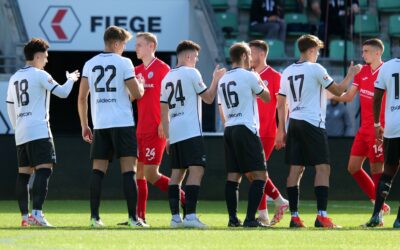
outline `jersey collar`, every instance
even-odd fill
[[[155,62],[157,58],[156,57],[154,58],[153,59],[147,66],[144,66],[145,70],[146,70],[151,67],[151,65]]]
[[[382,65],[383,65],[383,61],[374,71],[370,65],[371,74],[373,75],[377,72],[378,72]]]
[[[268,64],[267,66],[257,74],[261,75],[262,74],[270,68],[270,67]]]

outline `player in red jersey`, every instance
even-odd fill
[[[257,97],[260,126],[259,132],[266,159],[268,161],[274,147],[275,136],[277,131],[276,116],[276,109],[277,101],[276,94],[278,93],[280,85],[281,74],[268,65],[266,61],[269,48],[267,43],[261,40],[256,40],[249,42],[252,58],[251,63],[252,68],[257,72],[258,72],[261,78],[267,86],[271,95],[271,100],[267,103],[262,101]],[[263,196],[258,209],[259,213],[259,218],[264,224],[270,224],[273,225],[279,222],[282,218],[284,213],[288,208],[288,201],[284,199],[269,177],[265,186],[265,187]],[[275,213],[273,218],[270,223],[269,223],[268,212],[266,205],[266,197],[269,196],[274,200],[275,206]]]
[[[155,57],[155,53],[157,46],[157,37],[151,33],[145,32],[139,32],[136,36],[136,50],[137,56],[143,63],[135,68],[136,76],[144,78],[145,95],[137,102],[138,110],[138,123],[137,130],[138,152],[137,180],[138,190],[138,203],[137,210],[138,216],[145,221],[146,205],[148,194],[147,181],[157,187],[164,192],[168,191],[169,178],[159,173],[159,169],[166,143],[165,136],[161,122],[160,103],[161,83],[164,77],[169,72],[170,67],[159,59]],[[185,199],[184,192],[181,190],[181,202],[184,203]]]
[[[376,188],[383,171],[383,164],[384,158],[382,145],[375,145],[375,134],[373,114],[374,83],[378,75],[380,67],[383,63],[381,58],[384,48],[384,46],[381,40],[374,38],[365,41],[362,46],[362,56],[366,64],[362,68],[360,72],[355,76],[353,84],[346,93],[339,97],[332,97],[332,99],[343,102],[351,102],[354,98],[358,91],[360,95],[361,119],[361,125],[355,137],[351,151],[348,166],[348,170],[361,188],[368,196],[372,203],[375,203],[376,192]],[[367,157],[370,163],[372,179],[362,167],[362,166]],[[383,207],[383,211],[386,215],[390,212],[390,208],[386,203]],[[384,124],[384,105],[382,105],[381,119],[381,123]]]

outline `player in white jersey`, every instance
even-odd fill
[[[132,227],[148,227],[145,223],[137,218],[136,212],[137,198],[137,188],[135,175],[137,156],[137,151],[135,125],[132,111],[131,98],[138,99],[142,97],[144,93],[143,83],[136,80],[133,64],[130,59],[121,56],[127,43],[132,36],[127,30],[111,25],[104,34],[105,51],[94,57],[85,63],[83,70],[78,100],[78,107],[82,130],[82,136],[85,141],[91,144],[91,158],[93,162],[93,168],[90,189],[90,199],[91,215],[90,226],[95,227],[104,226],[100,218],[99,213],[102,180],[107,170],[109,162],[115,155],[120,161],[121,171],[123,178],[123,188],[128,208],[128,225]],[[89,91],[90,97],[92,119],[94,130],[93,135],[89,126],[87,114],[88,107],[87,102]]]
[[[371,218],[366,224],[367,227],[375,227],[381,224],[379,213],[390,191],[393,180],[399,168],[400,152],[400,68],[400,58],[395,58],[383,64],[378,75],[375,85],[373,109],[374,113],[374,123],[377,146],[383,143],[384,151],[384,172],[380,178],[376,194],[376,199],[373,213]],[[383,129],[379,121],[383,96],[386,90],[385,117],[385,128]],[[395,221],[393,225],[394,228],[400,228],[400,207]]]
[[[315,223],[315,227],[333,228],[337,227],[327,215],[327,208],[330,168],[330,164],[328,142],[325,127],[326,97],[326,93],[325,89],[337,96],[341,95],[351,81],[355,74],[360,71],[361,65],[353,66],[352,62],[348,72],[344,79],[340,84],[336,84],[329,75],[324,67],[316,62],[319,54],[319,50],[323,47],[323,42],[316,37],[311,35],[303,35],[297,41],[298,46],[301,53],[300,60],[286,68],[282,74],[281,83],[278,98],[278,111],[279,123],[276,144],[277,150],[286,145],[285,159],[286,163],[290,165],[290,170],[287,182],[287,187],[290,209],[292,215],[290,227],[304,227],[303,223],[300,219],[298,214],[299,186],[301,178],[306,166],[315,166],[316,173],[314,182],[318,213]],[[286,139],[286,102],[288,103],[289,115],[289,122],[287,135]]]
[[[171,227],[189,227],[202,228],[207,227],[196,217],[196,208],[200,186],[206,163],[206,157],[202,138],[201,117],[201,99],[206,103],[210,104],[214,101],[217,90],[217,83],[221,76],[225,73],[225,69],[221,69],[217,66],[214,71],[212,83],[208,89],[204,83],[201,74],[195,67],[200,49],[199,45],[190,40],[186,40],[179,43],[176,51],[178,59],[177,67],[171,70],[164,78],[162,82],[160,103],[162,122],[167,140],[167,151],[169,154],[172,171],[168,189],[168,194],[172,218],[170,223]],[[188,169],[189,172],[185,187],[186,199],[186,204],[185,209],[186,215],[183,222],[179,213],[180,187]]]
[[[260,220],[256,220],[255,215],[263,195],[265,183],[267,178],[266,165],[266,161],[261,141],[259,137],[259,119],[256,95],[265,102],[270,101],[270,95],[269,91],[257,73],[249,71],[251,58],[251,51],[249,46],[245,43],[235,43],[230,49],[230,56],[232,63],[232,69],[227,72],[219,81],[218,86],[218,97],[222,110],[225,128],[224,133],[225,160],[227,173],[227,181],[225,187],[225,195],[229,217],[228,227],[240,227],[241,223],[237,216],[238,198],[239,185],[243,174],[247,174],[252,181],[248,193],[248,200],[247,213],[243,225],[245,227],[267,227]]]
[[[79,77],[79,72],[67,73],[67,82],[63,85],[59,85],[47,72],[43,70],[48,60],[48,50],[49,46],[47,42],[38,38],[32,38],[24,47],[24,52],[27,65],[19,70],[10,78],[7,95],[7,107],[10,120],[15,131],[15,138],[17,147],[18,171],[16,190],[19,206],[22,216],[21,226],[37,225],[42,226],[51,226],[45,218],[42,212],[42,207],[48,191],[48,183],[52,170],[53,166],[56,162],[56,157],[52,134],[50,129],[49,120],[50,93],[62,98],[67,98],[72,89],[73,83],[77,81]],[[35,177],[33,185],[33,207],[32,214],[30,217],[28,208],[29,200],[28,181],[34,170],[35,172]]]

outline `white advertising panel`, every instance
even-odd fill
[[[42,0],[38,1],[26,0],[18,0],[23,20],[29,37],[42,37],[49,41],[51,46],[50,50],[59,51],[99,51],[103,50],[103,35],[105,28],[110,25],[114,25],[122,27],[130,31],[134,34],[143,31],[152,32],[158,37],[159,43],[158,51],[175,51],[177,45],[181,40],[188,39],[189,35],[189,0],[73,0]],[[133,49],[134,40],[127,44],[128,50]]]

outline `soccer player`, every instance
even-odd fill
[[[48,183],[53,167],[56,162],[56,156],[52,133],[50,129],[49,120],[50,94],[53,94],[61,98],[67,98],[72,89],[74,84],[78,79],[80,75],[77,70],[70,74],[67,71],[67,80],[64,85],[60,85],[43,69],[48,61],[48,51],[49,45],[45,40],[38,38],[32,38],[24,47],[24,53],[27,65],[19,70],[10,78],[7,95],[7,108],[9,117],[15,132],[15,137],[17,149],[18,171],[16,187],[18,202],[22,218],[21,226],[26,227],[30,225],[35,225],[47,227],[53,227],[47,220],[42,212],[42,208],[48,191]],[[33,196],[33,205],[32,214],[29,216],[29,197],[28,182],[33,171],[35,171],[35,177],[32,190]]]
[[[267,177],[266,167],[266,163],[262,146],[259,136],[259,121],[256,96],[266,102],[270,100],[270,96],[269,91],[260,78],[255,72],[247,71],[250,67],[251,55],[250,47],[245,43],[235,43],[230,49],[230,56],[232,63],[232,68],[222,77],[218,83],[218,91],[219,103],[221,104],[225,128],[224,134],[225,161],[227,173],[227,181],[225,187],[225,195],[229,218],[228,227],[237,227],[241,226],[241,222],[237,216],[239,185],[243,174],[248,174],[252,181],[248,193],[248,203],[246,217],[243,223],[243,227],[267,227],[260,220],[256,220],[255,214],[262,198]]]
[[[383,64],[378,75],[375,86],[373,105],[374,123],[377,145],[382,144],[383,139],[384,155],[384,171],[379,180],[376,193],[376,199],[373,213],[371,218],[366,224],[367,227],[372,227],[379,226],[382,222],[379,214],[390,191],[393,180],[399,168],[400,152],[400,128],[399,124],[400,118],[400,96],[399,92],[400,88],[400,58],[395,58]],[[379,123],[383,96],[386,90],[385,111],[385,128],[383,129],[380,122]],[[400,228],[400,206],[393,227],[396,228]]]
[[[133,227],[148,227],[136,214],[137,198],[137,190],[135,174],[137,157],[136,133],[130,96],[135,99],[140,99],[144,94],[143,83],[136,80],[134,68],[130,59],[121,56],[127,43],[132,36],[127,30],[111,25],[104,34],[105,51],[97,55],[85,63],[83,70],[83,76],[81,80],[78,101],[78,108],[84,141],[91,143],[90,157],[93,162],[93,168],[90,187],[90,199],[91,215],[90,226],[95,227],[105,226],[99,217],[99,211],[102,181],[108,167],[109,161],[113,159],[114,154],[120,161],[121,171],[123,178],[123,188],[128,208],[128,226]],[[87,100],[90,91],[91,110],[94,132],[89,128],[87,113],[88,108]]]
[[[266,161],[268,161],[274,147],[276,131],[277,130],[276,121],[276,110],[277,98],[276,96],[279,90],[281,74],[267,64],[267,57],[269,50],[268,44],[262,40],[254,40],[249,43],[251,51],[251,67],[258,73],[270,92],[270,102],[265,102],[259,98],[257,98],[258,111],[260,123],[259,135],[262,143]],[[284,199],[279,191],[275,186],[270,178],[268,178],[265,187],[261,202],[258,208],[259,216],[258,218],[265,224],[269,224],[273,225],[279,222],[283,217],[284,213],[289,207],[288,201]],[[275,213],[273,218],[270,223],[266,203],[266,197],[269,196],[274,200],[275,206]]]
[[[349,90],[339,97],[331,98],[340,102],[351,102],[354,98],[358,91],[360,95],[361,117],[361,125],[355,137],[351,151],[348,166],[348,170],[361,188],[368,196],[373,204],[375,201],[376,188],[380,177],[383,171],[383,152],[382,145],[376,145],[373,122],[373,112],[372,107],[374,91],[374,83],[378,75],[380,69],[383,63],[381,58],[384,48],[382,41],[376,38],[363,41],[362,50],[362,56],[366,64],[362,68],[360,72],[355,77],[352,85]],[[365,171],[362,166],[367,157],[370,163],[372,178]],[[390,212],[390,207],[386,204],[384,204],[383,210],[386,214]],[[381,120],[383,120],[384,110],[381,113]]]
[[[157,39],[154,34],[146,32],[139,32],[136,36],[136,49],[137,57],[144,63],[134,68],[137,75],[143,77],[145,81],[144,85],[145,93],[143,97],[137,101],[138,109],[138,121],[137,130],[138,152],[137,179],[138,193],[138,204],[137,209],[138,217],[145,221],[146,205],[148,194],[147,184],[146,180],[164,192],[168,192],[168,185],[170,180],[167,176],[160,174],[159,169],[166,143],[165,136],[161,121],[160,106],[160,101],[161,81],[170,70],[169,66],[159,59],[155,57],[155,53],[157,46]],[[181,189],[181,200],[184,201],[184,193]]]
[[[306,166],[315,166],[316,173],[314,182],[318,213],[315,222],[315,227],[333,228],[337,227],[327,215],[327,209],[330,169],[330,164],[328,142],[325,127],[326,99],[326,89],[336,96],[340,96],[353,78],[361,69],[360,65],[355,66],[351,63],[348,73],[340,84],[335,83],[329,75],[324,67],[316,63],[320,48],[323,48],[323,42],[313,35],[303,35],[297,41],[301,56],[299,61],[287,67],[282,74],[281,83],[278,98],[278,114],[279,120],[276,144],[277,150],[286,145],[285,162],[291,166],[287,180],[287,189],[291,214],[290,227],[305,227],[299,216],[298,210],[299,194],[299,186],[301,178]],[[289,122],[286,142],[286,101],[288,102],[289,114]]]
[[[200,49],[199,45],[189,40],[184,40],[178,44],[176,51],[178,60],[177,67],[171,70],[165,77],[162,82],[161,96],[160,100],[162,121],[164,132],[167,139],[167,151],[169,155],[172,171],[168,191],[169,202],[172,216],[170,227],[186,227],[203,228],[208,227],[200,221],[196,215],[196,208],[200,186],[206,163],[206,156],[202,137],[201,118],[201,103],[199,95],[204,102],[210,104],[214,101],[217,90],[217,83],[221,76],[225,73],[225,69],[219,69],[218,64],[214,71],[212,83],[208,89],[204,83],[201,74],[195,67]],[[179,212],[180,186],[187,171],[189,172],[186,183],[186,202],[185,207],[186,211],[186,215],[182,222]]]

